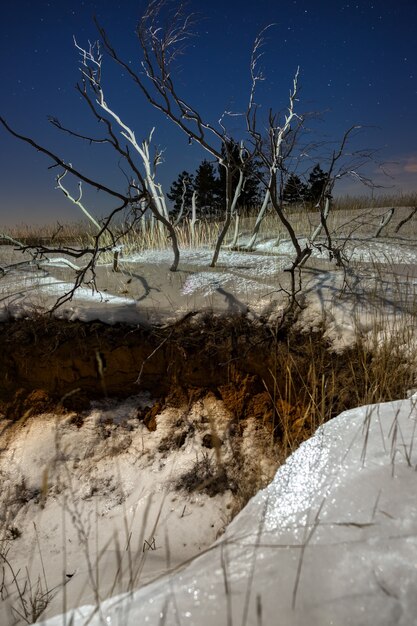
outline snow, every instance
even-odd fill
[[[212,497],[202,492],[186,493],[177,490],[175,485],[182,474],[191,469],[203,453],[202,438],[209,429],[208,419],[215,419],[218,434],[224,439],[230,417],[219,400],[211,396],[191,407],[185,425],[183,411],[171,408],[160,412],[157,418],[157,429],[151,432],[137,418],[137,410],[151,403],[146,393],[120,401],[107,400],[93,404],[92,410],[82,415],[82,424],[72,415],[37,415],[6,428],[1,434],[0,477],[3,483],[0,498],[0,519],[3,528],[13,527],[22,534],[7,544],[7,556],[24,587],[26,566],[32,582],[43,576],[41,557],[49,587],[59,591],[47,607],[47,616],[62,612],[63,602],[62,581],[64,576],[66,605],[71,607],[105,598],[113,594],[144,584],[167,570],[166,536],[170,535],[170,567],[178,566],[208,548],[222,532],[229,516],[233,500],[230,491]],[[11,623],[8,601],[0,603],[0,624]],[[190,431],[180,449],[171,443],[183,426]],[[100,568],[99,578],[95,568],[96,560]],[[223,447],[227,457],[226,440]]]
[[[8,272],[2,279],[0,285],[2,294],[5,294],[0,311],[0,322],[12,317],[16,319],[29,315],[35,311],[41,311],[53,306],[57,299],[70,292],[74,283],[56,278],[43,269],[33,268],[20,268],[20,269]],[[80,287],[77,291],[76,301],[85,304],[75,311],[67,309],[65,316],[69,319],[83,319],[82,310],[89,309],[89,315],[98,319],[103,315],[103,321],[117,321],[116,311],[132,308],[135,303],[133,299],[95,291],[85,287]],[[57,268],[67,268],[64,263],[53,263],[50,269]],[[62,316],[64,312],[60,311],[57,316]]]
[[[209,310],[223,314],[234,310],[245,311],[250,307],[261,312],[271,292],[276,289],[276,281],[285,264],[274,256],[254,255],[249,256],[235,252],[222,251],[217,269],[209,269],[210,250],[183,250],[179,272],[172,274],[168,269],[172,254],[169,250],[150,251],[121,259],[121,273],[113,274],[110,265],[102,264],[97,269],[98,293],[84,287],[78,289],[73,299],[61,305],[54,315],[73,321],[78,319],[82,321],[100,320],[106,323],[123,322],[133,324],[167,323],[190,311]],[[73,272],[61,262],[42,269],[24,266],[11,270],[2,279],[0,285],[4,296],[0,304],[0,320],[22,317],[34,311],[46,310],[54,305],[57,299],[70,291]]]
[[[157,415],[158,429],[151,433],[136,418],[137,409],[150,401],[145,395],[118,402],[104,401],[83,416],[82,428],[70,416],[34,416],[2,436],[0,511],[23,534],[9,545],[20,578],[28,561],[33,582],[42,571],[35,545],[39,544],[50,586],[65,584],[65,606],[60,593],[49,603],[45,616],[47,626],[167,624],[208,626],[214,624],[356,625],[417,624],[417,508],[410,495],[415,493],[417,397],[348,411],[323,426],[286,461],[267,488],[257,494],[228,527],[232,494],[178,496],[172,482],[201,456],[202,417],[215,415],[219,432],[228,419],[215,397],[192,407],[188,416],[197,430],[180,450],[163,451],[164,436],[172,439],[179,410],[170,408]],[[210,311],[222,315],[240,311],[256,317],[279,318],[286,301],[287,275],[284,271],[293,256],[292,242],[267,237],[259,241],[253,254],[222,249],[217,268],[209,268],[211,249],[182,250],[179,272],[170,273],[171,250],[155,250],[120,258],[121,271],[115,275],[107,263],[97,267],[98,293],[84,288],[54,312],[58,318],[146,325],[171,323],[190,311]],[[402,352],[415,353],[415,301],[417,281],[417,255],[414,242],[399,238],[374,240],[351,237],[342,250],[351,263],[346,272],[329,265],[322,247],[315,248],[304,271],[304,293],[307,305],[299,323],[313,329],[325,321],[326,336],[337,350],[352,343],[359,333],[377,343],[383,336],[399,334]],[[62,258],[49,266],[15,266],[0,279],[0,321],[47,310],[69,290],[74,273]],[[248,461],[268,466],[248,444]],[[0,247],[0,254],[13,263],[18,257],[8,247]],[[99,582],[88,561],[99,564]],[[0,624],[9,618],[0,612]],[[64,608],[80,606],[67,613]]]
[[[69,613],[65,618],[58,616],[45,622],[49,626],[60,626],[71,621],[74,626],[106,624],[110,626],[131,626],[139,624],[176,624],[202,626],[227,623],[231,624],[350,625],[378,624],[383,626],[416,624],[417,614],[417,509],[410,495],[415,493],[417,394],[406,400],[360,408],[346,412],[323,426],[291,456],[277,472],[271,484],[255,496],[228,527],[224,536],[202,555],[188,565],[134,592],[106,600],[97,610],[92,606],[85,606]]]
[[[171,250],[151,250],[120,258],[120,272],[113,273],[111,263],[97,266],[97,292],[82,286],[71,301],[63,303],[54,313],[57,317],[85,322],[98,320],[111,324],[120,322],[143,325],[173,323],[189,312],[208,311],[221,315],[239,312],[274,319],[279,317],[287,301],[289,277],[285,270],[290,264],[293,253],[291,241],[269,236],[260,240],[255,251],[250,253],[222,249],[217,268],[209,268],[212,251],[206,248],[182,250],[179,271],[174,273],[168,270],[173,255]],[[303,291],[306,301],[305,326],[318,326],[325,316],[329,338],[338,350],[352,343],[358,331],[368,333],[374,330],[381,318],[392,318],[393,325],[414,306],[417,284],[417,259],[415,245],[410,239],[390,238],[376,240],[357,237],[344,241],[343,254],[351,260],[346,272],[328,263],[324,248],[314,248],[309,262],[304,268]],[[11,268],[1,280],[0,319],[17,318],[50,309],[58,298],[70,290],[74,272],[63,263],[62,254],[56,264],[40,267],[19,265]],[[2,246],[0,254],[9,264],[22,258],[8,246]],[[300,239],[301,246],[307,240]]]
[[[385,241],[381,241],[358,238],[351,238],[348,240],[342,239],[343,247],[343,253],[348,261],[354,261],[364,263],[396,263],[417,264],[417,253],[414,247],[411,247],[409,241],[403,242],[397,240],[395,246],[391,246]],[[291,241],[285,241],[267,240],[257,244],[256,251],[263,251],[289,257],[295,252]],[[326,249],[319,246],[312,249],[312,257],[326,259]],[[305,247],[309,242],[307,238],[300,238],[299,243],[301,248]]]

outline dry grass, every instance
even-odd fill
[[[57,224],[34,225],[29,225],[23,223],[7,229],[6,234],[26,245],[30,246],[43,245],[71,245],[76,242],[85,243],[89,242],[95,233],[95,231],[89,222],[77,221],[62,224],[56,223]]]
[[[335,198],[334,205],[334,210],[355,210],[373,208],[387,208],[392,206],[399,207],[414,207],[417,203],[417,193],[411,193],[407,194],[378,194],[373,197],[369,197],[369,195],[355,196],[346,195]]]
[[[7,549],[0,549],[0,569],[2,573],[0,584],[0,600],[9,606],[9,624],[6,626],[17,626],[20,624],[31,624],[38,621],[53,598],[56,594],[59,586],[51,587],[48,583],[46,575],[41,552],[38,543],[39,554],[39,558],[42,565],[42,573],[34,581],[27,566],[24,572],[16,571],[13,564],[9,558]]]
[[[209,450],[202,449],[196,457],[194,465],[179,477],[175,486],[188,492],[200,491],[213,495],[229,490],[235,495],[235,506],[231,515],[236,514],[259,489],[265,487],[272,478],[278,466],[322,425],[342,412],[359,406],[401,399],[416,385],[416,362],[405,346],[411,345],[410,327],[406,324],[391,325],[391,332],[381,333],[379,323],[365,334],[357,331],[355,341],[343,351],[335,351],[330,340],[326,338],[326,326],[324,322],[320,329],[300,332],[296,325],[275,337],[269,354],[265,354],[265,346],[260,347],[264,364],[263,392],[258,377],[236,378],[234,383],[220,389],[220,393],[230,414],[230,427],[225,438],[217,436],[218,426],[213,425],[214,439],[219,442]],[[182,446],[190,434],[195,435],[186,418],[178,431],[173,431],[172,445],[177,448],[179,440]],[[253,342],[257,341],[257,330],[253,330]]]
[[[335,198],[328,221],[331,232],[339,235],[355,233],[362,227],[370,226],[375,227],[384,208],[391,207],[413,207],[417,205],[417,193],[406,195],[383,195],[372,198],[368,196],[347,196]],[[40,226],[21,224],[7,230],[7,234],[27,246],[46,245],[59,246],[65,245],[80,246],[93,245],[96,231],[88,220],[63,224],[57,223]],[[163,249],[171,246],[166,234],[153,220],[148,219],[142,221],[122,238],[123,254],[136,253],[151,249]],[[214,247],[223,220],[213,220],[199,219],[192,231],[190,220],[186,219],[177,227],[178,241],[180,248]],[[287,214],[298,236],[308,236],[319,222],[319,213],[314,207],[300,206],[286,206]],[[260,239],[272,233],[278,240],[289,236],[278,219],[274,211],[270,208],[262,224],[259,235]],[[256,219],[256,210],[253,213],[241,219],[240,228],[241,237],[248,235],[252,232]],[[110,245],[110,236],[104,232],[99,242],[104,245]],[[113,230],[116,237],[121,231],[121,226],[116,225]],[[229,242],[232,236],[230,231]]]

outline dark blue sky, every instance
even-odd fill
[[[331,0],[254,0],[250,2],[234,0],[191,0],[188,7],[201,15],[197,36],[192,40],[177,69],[178,92],[185,94],[202,114],[214,124],[225,109],[239,111],[244,110],[250,85],[248,66],[253,41],[260,29],[270,23],[276,24],[268,33],[262,65],[266,78],[259,91],[258,100],[266,111],[269,106],[278,111],[285,107],[294,71],[300,66],[300,93],[299,112],[320,111],[324,114],[316,129],[324,138],[337,140],[351,124],[361,124],[367,127],[356,141],[356,147],[379,148],[378,159],[391,163],[387,169],[396,177],[385,181],[395,192],[417,190],[417,0],[358,0],[354,3]],[[125,182],[116,159],[109,150],[72,141],[50,126],[46,116],[53,115],[74,129],[95,134],[97,127],[74,88],[78,78],[78,58],[72,42],[73,34],[82,45],[98,37],[91,16],[96,15],[122,56],[134,65],[140,56],[134,30],[144,2],[36,0],[8,0],[2,4],[0,31],[0,112],[14,128],[55,151],[93,177],[117,185],[124,192]],[[54,187],[56,170],[48,170],[49,160],[0,130],[0,225],[78,219],[80,215]],[[186,138],[147,103],[131,83],[109,59],[104,59],[103,82],[108,102],[136,132],[138,138],[146,137],[155,125],[154,142],[165,149],[165,161],[160,170],[160,179],[166,189],[181,170],[193,171],[206,155],[198,147],[189,146]],[[86,202],[98,215],[108,204],[102,195],[95,192],[86,195]],[[229,131],[237,133],[238,120],[229,119]],[[383,182],[376,167],[372,174],[376,182]]]

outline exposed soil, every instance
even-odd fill
[[[106,396],[126,397],[147,389],[157,402],[137,416],[151,429],[155,429],[155,417],[164,405],[177,406],[188,405],[210,392],[222,400],[231,415],[232,427],[239,428],[239,424],[249,416],[256,417],[273,430],[277,436],[298,440],[310,434],[320,422],[358,403],[358,398],[366,395],[366,386],[372,384],[370,374],[374,357],[359,345],[339,355],[330,351],[321,332],[306,333],[286,328],[277,331],[262,322],[254,322],[243,316],[222,318],[190,316],[171,326],[148,329],[123,325],[110,326],[100,323],[65,322],[44,317],[12,321],[3,324],[0,339],[0,411],[9,420],[14,421],[28,415],[57,409],[80,412],[87,407],[91,399]],[[394,388],[387,391],[390,397],[404,393],[403,388]]]

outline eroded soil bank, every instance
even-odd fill
[[[154,415],[165,405],[178,406],[190,403],[209,392],[221,399],[234,418],[241,421],[249,416],[258,418],[272,427],[278,437],[288,437],[288,430],[306,436],[325,420],[360,403],[394,398],[403,395],[409,383],[405,364],[393,353],[374,354],[360,343],[340,354],[335,353],[323,338],[323,330],[301,332],[295,325],[277,330],[260,321],[253,322],[244,315],[226,318],[187,315],[182,321],[170,326],[147,329],[122,325],[110,326],[99,322],[89,323],[60,321],[44,317],[12,321],[3,324],[0,336],[0,412],[8,419],[14,421],[24,416],[60,407],[64,410],[81,411],[87,407],[91,399],[103,397],[125,397],[146,390],[158,401],[140,416],[151,429]],[[388,367],[392,373],[385,377],[384,388],[376,384],[381,371]]]
[[[0,496],[0,544],[7,573],[0,600],[0,623],[31,623],[41,615],[53,615],[84,603],[91,604],[120,592],[130,591],[207,550],[251,497],[271,481],[280,463],[321,424],[347,408],[402,396],[413,383],[414,371],[390,342],[373,352],[360,341],[343,353],[335,353],[325,339],[324,329],[303,331],[295,324],[279,329],[244,316],[224,318],[196,315],[170,326],[147,328],[66,322],[42,317],[10,322],[0,325],[0,476],[3,487]],[[8,617],[22,614],[37,581],[46,579],[38,591],[44,601],[36,614],[17,622]],[[44,556],[38,560],[33,546],[40,546]],[[23,577],[17,590],[16,571]]]

